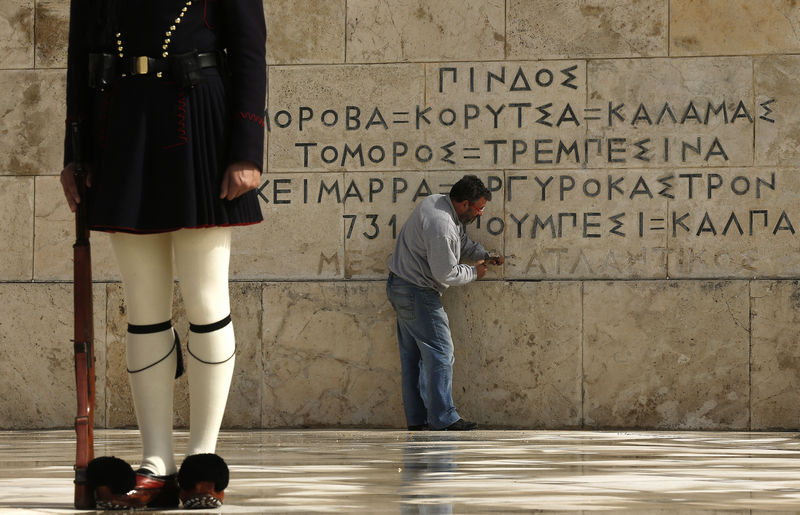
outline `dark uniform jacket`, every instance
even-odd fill
[[[93,184],[89,192],[89,220],[91,229],[134,232],[161,232],[186,227],[226,226],[254,223],[262,220],[255,191],[229,202],[218,199],[224,169],[233,162],[249,161],[261,169],[263,165],[266,82],[265,44],[266,34],[262,0],[72,0],[71,9],[67,83],[67,121],[81,120],[84,159],[90,166]],[[201,53],[219,53],[226,66],[207,67],[199,71],[200,80],[189,88],[172,73],[133,74],[122,65],[141,55],[166,60],[195,50]],[[101,90],[89,87],[89,53],[107,52],[120,58],[111,84]],[[65,165],[73,160],[70,144],[65,145]]]

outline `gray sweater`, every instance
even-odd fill
[[[413,211],[399,233],[395,250],[388,263],[389,270],[401,278],[418,286],[435,289],[441,294],[450,286],[464,285],[478,278],[475,266],[459,264],[462,256],[475,261],[486,258],[488,254],[482,246],[467,237],[465,227],[458,219],[456,212],[448,195],[436,194],[424,199]]]

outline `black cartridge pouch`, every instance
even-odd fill
[[[169,57],[170,76],[178,83],[181,88],[191,88],[203,80],[202,66],[198,50],[193,50],[183,54],[174,55]]]
[[[90,53],[88,61],[88,82],[89,87],[101,90],[111,85],[114,81],[116,77],[117,56],[109,53]]]

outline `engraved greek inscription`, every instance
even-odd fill
[[[621,273],[652,263],[663,265],[666,259],[667,252],[665,247],[657,246],[649,246],[640,248],[622,249],[604,249],[600,252],[592,252],[585,248],[544,247],[531,251],[519,267],[524,275],[538,277],[550,277],[582,275],[589,276]],[[678,256],[685,263],[688,256]],[[693,255],[689,258],[696,260],[698,256]]]
[[[771,123],[775,123],[775,119],[768,117],[773,111],[769,104],[775,103],[775,99],[771,98],[759,104],[765,111],[759,115],[759,118],[766,121]]]
[[[577,63],[558,70],[526,64],[517,66],[516,70],[507,72],[507,66],[499,64],[487,66],[483,73],[484,79],[480,82],[477,78],[480,72],[473,66],[465,67],[441,66],[438,70],[438,93],[453,93],[459,90],[474,93],[488,93],[502,91],[525,93],[533,91],[537,88],[544,89],[558,86],[568,89],[575,90],[580,87],[574,82],[579,78],[574,72],[578,67]]]
[[[764,253],[751,248],[767,240],[794,244],[797,209],[788,203],[794,181],[783,168],[754,167],[754,163],[772,163],[768,156],[756,156],[759,132],[781,123],[780,105],[769,91],[755,94],[746,87],[710,88],[705,81],[681,82],[655,95],[636,84],[604,94],[604,85],[593,82],[598,68],[586,61],[501,62],[425,64],[425,81],[418,94],[379,95],[336,98],[323,94],[284,105],[272,105],[263,114],[269,136],[269,172],[256,192],[261,202],[276,210],[291,204],[343,204],[334,216],[346,250],[343,265],[345,276],[385,273],[385,260],[411,206],[436,193],[447,193],[457,175],[477,172],[495,195],[490,210],[467,229],[474,238],[513,256],[503,270],[532,277],[668,277],[670,272],[706,274],[712,265],[734,272],[763,267]],[[328,274],[339,267],[338,253],[323,253],[317,270]]]
[[[324,271],[328,268],[332,267],[334,273],[338,274],[340,269],[339,264],[339,257],[338,252],[334,251],[329,257],[323,252],[320,253],[320,258],[318,263],[318,267],[317,274],[322,275]]]

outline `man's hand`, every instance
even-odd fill
[[[486,262],[489,264],[494,265],[502,265],[504,262],[504,258],[501,254],[496,256],[490,256],[486,258]]]
[[[243,161],[233,163],[228,166],[226,170],[222,181],[220,198],[228,200],[232,200],[253,189],[258,188],[260,181],[260,170],[252,163]]]
[[[482,278],[488,270],[488,265],[502,265],[505,261],[503,255],[497,255],[495,256],[489,256],[484,260],[477,261],[475,265],[477,273],[478,279]]]
[[[69,163],[62,171],[60,175],[60,182],[70,209],[73,214],[76,210],[78,205],[81,201],[75,179],[75,167],[74,163]],[[87,173],[86,180],[86,186],[91,187],[91,176]]]

